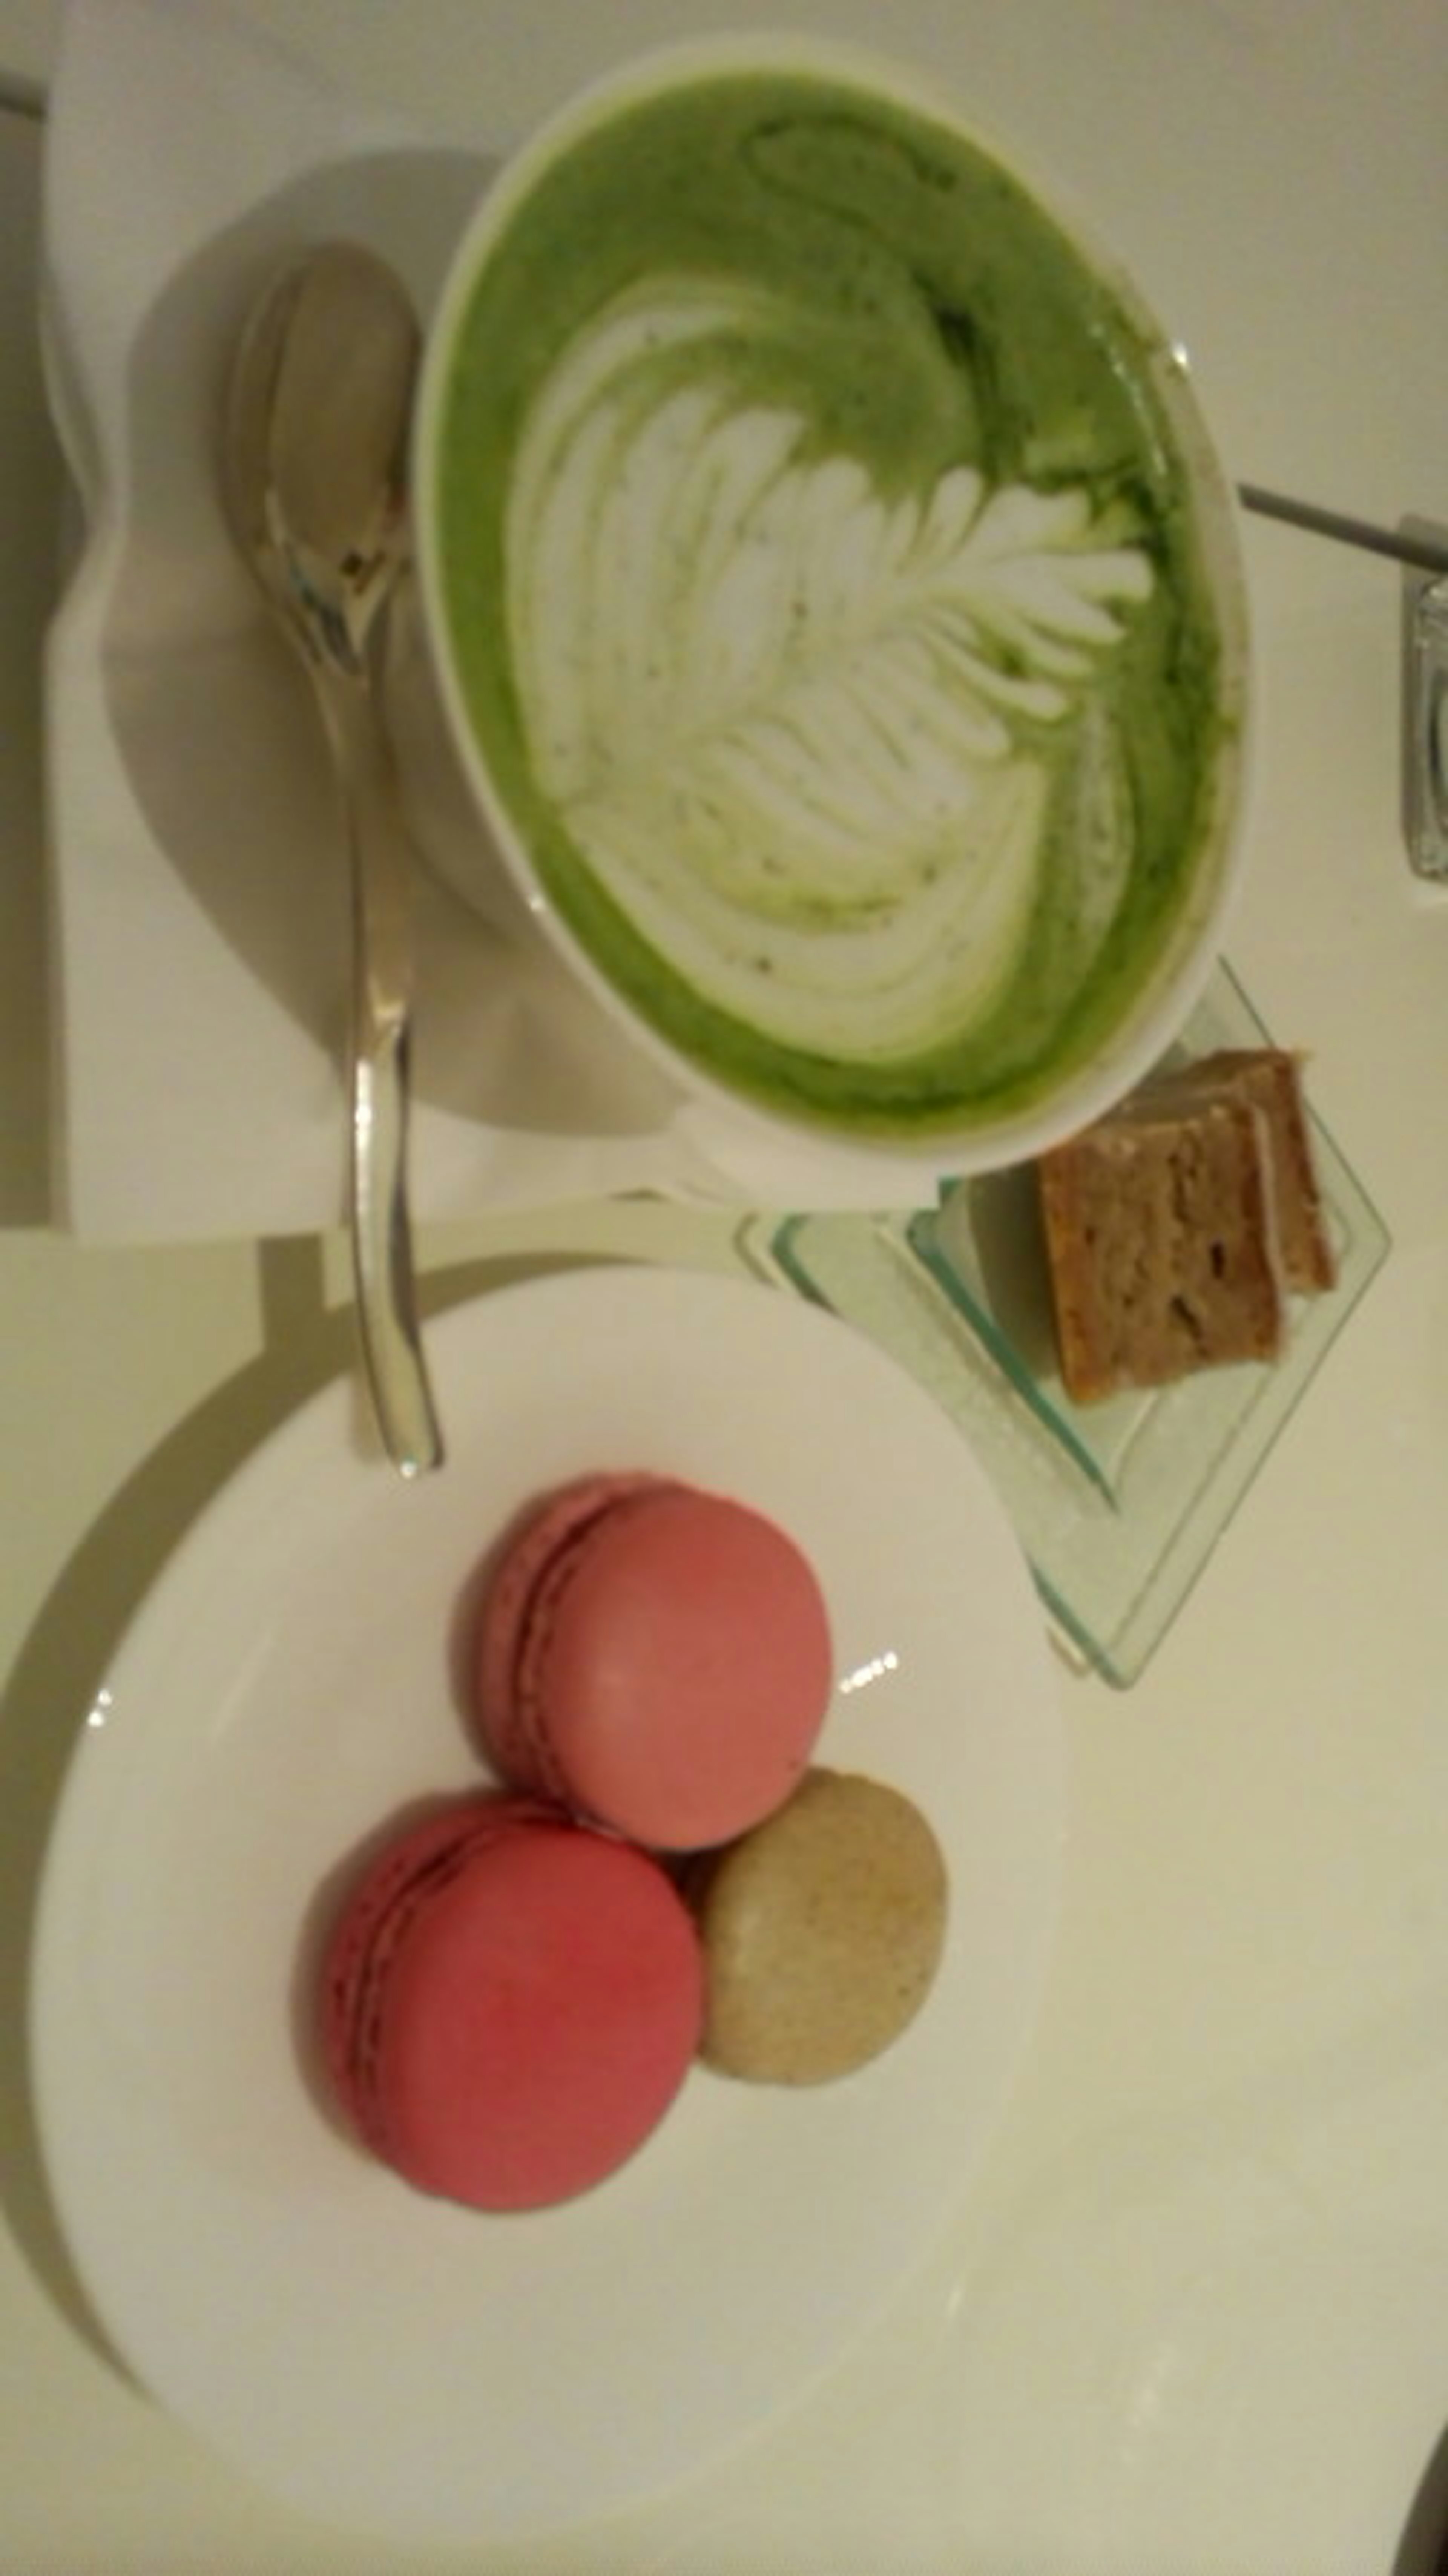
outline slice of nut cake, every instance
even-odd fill
[[[1241,1101],[1259,1110],[1267,1122],[1283,1273],[1288,1288],[1304,1293],[1322,1292],[1335,1284],[1337,1267],[1314,1162],[1298,1057],[1283,1048],[1220,1049],[1166,1076],[1153,1078],[1135,1097],[1161,1106],[1190,1099]]]
[[[1161,1105],[1140,1093],[1116,1112],[1039,1159],[1038,1172],[1064,1384],[1075,1401],[1089,1401],[1127,1387],[1158,1386],[1200,1368],[1232,1361],[1274,1359],[1283,1348],[1286,1325],[1284,1275],[1267,1120],[1259,1109],[1236,1097],[1187,1098]]]

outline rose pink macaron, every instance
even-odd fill
[[[488,1793],[403,1828],[367,1866],[334,1924],[323,1961],[320,2003],[324,2059],[337,2100],[363,2144],[418,2189],[488,2211],[521,2211],[567,2200],[597,2184],[631,2157],[662,2121],[684,2079],[700,2038],[704,2001],[700,1943],[683,1901],[660,1865],[644,1853],[527,1800]]]
[[[722,1843],[754,1825],[787,1797],[804,1774],[827,1710],[833,1680],[828,1613],[818,1580],[799,1546],[765,1515],[735,1500],[647,1472],[583,1476],[551,1494],[529,1512],[501,1546],[484,1587],[476,1639],[476,1710],[483,1745],[505,1777],[641,1844],[662,1850],[691,1850]]]

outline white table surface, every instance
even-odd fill
[[[1245,531],[1264,685],[1263,767],[1234,959],[1276,1031],[1311,1050],[1313,1097],[1387,1219],[1395,1249],[1138,1686],[1123,1695],[1061,1673],[1072,1809],[1062,1929],[1041,2022],[987,2170],[938,2262],[824,2386],[735,2459],[612,2525],[520,2552],[407,2553],[407,2567],[791,2576],[1348,2575],[1434,2564],[1425,2516],[1401,2535],[1448,2418],[1448,1149],[1448,909],[1408,876],[1397,819],[1398,575],[1377,561],[1254,521]],[[43,2197],[20,2040],[30,1903],[66,1751],[118,1625],[199,1501],[347,1346],[335,1243],[82,1251],[48,1227],[37,649],[50,597],[55,483],[31,341],[39,128],[10,112],[0,124],[0,1470],[6,1492],[0,1570],[0,2214],[0,2565],[29,2576],[318,2576],[399,2566],[399,2552],[300,2522],[173,2425],[97,2351]],[[1074,189],[1190,350],[1232,472],[1368,516],[1448,515],[1448,22],[1432,0],[896,0],[887,38]],[[508,133],[625,49],[716,20],[694,1],[246,0],[247,13],[359,89],[434,122]],[[730,1265],[728,1221],[589,1206],[428,1234],[422,1249],[439,1303],[560,1250],[599,1248]],[[0,73],[43,84],[62,14],[55,0],[0,0]],[[860,0],[798,0],[791,21],[882,41],[885,23]]]

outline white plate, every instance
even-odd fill
[[[508,1287],[433,1324],[429,1347],[453,1451],[444,1473],[408,1486],[350,1452],[348,1388],[334,1384],[269,1439],[208,1508],[137,1613],[78,1745],[42,1887],[32,2007],[37,2112],[54,2191],[76,2259],[117,2346],[164,2404],[304,2510],[408,2537],[509,2535],[574,2521],[655,2491],[697,2468],[797,2395],[937,2243],[984,2153],[1037,2005],[1054,1919],[1065,1804],[1057,1689],[1036,1597],[1008,1525],[960,1436],[897,1366],[837,1319],[744,1282],[621,1267]],[[480,1553],[524,1497],[582,1467],[643,1463],[739,1493],[779,1519],[810,1552],[830,1601],[840,1677],[820,1757],[895,1782],[923,1806],[946,1848],[953,1890],[949,1947],[928,2007],[893,2050],[851,2080],[795,2095],[693,2072],[670,2118],[630,2165],[591,2195],[558,2211],[491,2219],[415,2195],[343,2137],[318,2095],[308,2036],[316,1935],[339,1874],[382,1823],[414,1800],[477,1780],[451,1670],[458,1607]]]

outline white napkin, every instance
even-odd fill
[[[318,724],[304,678],[230,547],[215,492],[215,415],[229,354],[249,298],[283,252],[330,233],[360,237],[395,262],[427,317],[458,233],[494,166],[487,152],[435,141],[345,99],[213,0],[71,0],[63,24],[46,159],[43,298],[50,394],[84,518],[78,559],[49,643],[47,707],[60,1072],[59,1188],[69,1223],[83,1236],[134,1239],[311,1230],[341,1215],[348,912],[342,844]],[[449,889],[475,878],[480,829],[463,790],[420,647],[403,618],[390,699],[412,827],[428,865],[418,869],[412,1199],[421,1219],[638,1189],[763,1207],[912,1205],[934,1194],[921,1165],[832,1145],[779,1145],[761,1124],[687,1102],[565,973],[501,878],[488,920]]]

